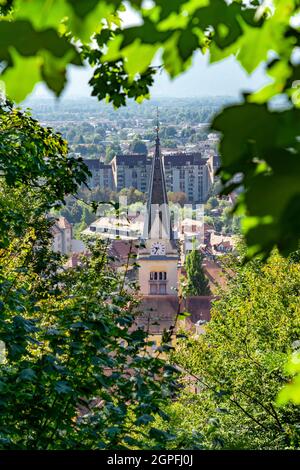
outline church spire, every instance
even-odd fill
[[[171,224],[165,180],[164,170],[161,156],[159,132],[159,126],[158,107],[157,109],[157,124],[156,129],[155,152],[152,160],[152,164],[148,195],[147,206],[147,211],[144,228],[144,238],[163,238],[172,239],[173,237],[171,228]]]
[[[157,123],[155,131],[156,129],[156,142],[159,141],[159,111],[157,106]]]

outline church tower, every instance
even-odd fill
[[[166,188],[164,170],[161,155],[159,133],[159,126],[157,121],[155,152],[152,162],[151,173],[148,192],[147,209],[145,216],[143,238],[142,242],[144,246],[139,249],[138,262],[140,266],[139,271],[139,282],[141,294],[146,295],[177,295],[178,273],[177,267],[179,258],[177,246],[172,228]]]

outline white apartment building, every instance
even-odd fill
[[[213,183],[214,177],[213,161],[211,156],[209,159],[202,158],[201,153],[195,153],[187,154],[183,153],[181,154],[165,155],[163,159],[165,172],[167,191],[178,192],[184,192],[186,195],[189,203],[204,203],[208,199],[210,190]]]
[[[188,203],[201,203],[206,202],[212,185],[214,180],[214,173],[217,161],[213,155],[208,158],[204,158],[200,152],[194,153],[184,153],[168,154],[162,155],[162,163],[164,168],[166,180],[166,188],[168,192],[183,192],[186,194]],[[148,191],[152,161],[152,157],[142,154],[130,154],[126,155],[116,155],[110,164],[105,164],[96,159],[84,160],[92,174],[88,182],[90,187],[99,186],[103,188],[108,188],[118,192],[124,188],[134,188],[144,193]]]
[[[142,154],[131,154],[127,155],[116,155],[113,159],[111,163],[114,187],[117,192],[124,188],[134,188],[144,193],[148,190],[148,186],[150,175],[151,164],[152,158]]]

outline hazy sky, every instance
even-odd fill
[[[152,97],[162,96],[167,97],[185,97],[215,95],[232,95],[237,96],[243,91],[257,88],[261,86],[267,81],[262,70],[257,70],[250,78],[232,57],[216,64],[208,65],[208,56],[204,57],[198,52],[194,58],[193,65],[185,74],[171,81],[168,77],[166,73],[161,73],[156,80],[152,90]],[[68,75],[69,79],[67,87],[63,95],[65,97],[81,97],[90,96],[90,89],[88,85],[88,80],[92,75],[92,71],[88,68],[83,69],[73,66],[69,68]],[[129,26],[134,25],[139,23],[139,19],[135,12],[130,9],[122,14],[124,25]],[[43,85],[37,85],[33,96],[52,96]]]

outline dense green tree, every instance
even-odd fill
[[[143,201],[145,202],[145,199],[146,195],[140,191],[136,189],[131,187],[132,188],[124,188],[119,192],[119,196],[123,197],[122,196],[127,198],[127,203],[128,205]]]
[[[92,212],[92,210],[88,208],[85,204],[82,204],[82,212],[81,217],[79,222],[75,224],[74,231],[74,236],[77,240],[81,238],[81,232],[85,230],[90,224],[96,220],[96,214]]]
[[[69,143],[73,143],[74,142],[74,138],[75,138],[77,134],[76,135],[76,130],[74,129],[69,129],[66,134],[66,137]]]
[[[106,146],[106,154],[105,161],[106,163],[110,163],[111,161],[116,155],[121,153],[121,149],[119,141],[115,141]]]
[[[161,358],[148,355],[147,333],[133,327],[138,301],[125,290],[125,277],[116,273],[109,265],[105,244],[99,243],[90,247],[90,256],[82,258],[80,265],[74,269],[61,269],[65,260],[51,251],[51,235],[52,217],[45,217],[50,210],[60,208],[68,194],[75,193],[88,176],[87,168],[81,161],[69,158],[66,142],[49,128],[42,128],[37,121],[6,104],[0,108],[1,145],[0,150],[1,173],[0,192],[0,341],[5,347],[0,366],[0,449],[92,449],[144,447],[142,439],[137,437],[142,426],[153,421],[155,414],[160,412],[172,389],[173,371]],[[158,435],[153,428],[151,435]]]
[[[100,144],[103,140],[103,139],[100,135],[96,135],[94,138],[93,142],[96,144]]]
[[[213,228],[214,226],[214,218],[211,216],[204,216],[204,223],[205,223],[212,226]]]
[[[203,131],[192,134],[190,138],[189,137],[189,142],[192,143],[200,143],[198,142],[202,141],[206,140],[209,133],[209,131],[207,131],[203,130]]]
[[[207,202],[207,209],[209,210],[217,208],[219,205],[219,199],[217,197],[213,196],[209,198]]]
[[[173,126],[165,126],[167,127],[162,127],[162,129],[160,131],[161,138],[166,139],[170,139],[176,136],[177,135],[177,131],[175,127]]]
[[[299,372],[300,280],[300,260],[284,259],[275,252],[266,264],[259,261],[243,264],[243,256],[239,261],[235,259],[222,263],[226,272],[227,286],[224,291],[220,291],[218,300],[214,300],[210,322],[201,326],[206,330],[204,334],[191,334],[188,339],[179,340],[173,356],[174,363],[182,369],[185,389],[176,402],[167,407],[166,411],[172,419],[167,423],[157,422],[155,425],[177,437],[167,445],[173,448],[244,449],[300,449],[299,421],[300,417],[300,408],[293,405],[278,406],[277,396],[280,391],[280,403],[292,402],[299,404],[299,382],[290,382],[290,375]],[[286,357],[294,350],[293,359],[286,370],[285,366]]]
[[[76,139],[78,144],[85,144],[85,140],[82,134],[78,135],[78,138]]]
[[[172,139],[162,139],[161,142],[162,146],[165,147],[175,149],[177,148],[177,142]]]
[[[148,152],[146,144],[140,140],[134,140],[131,145],[130,148],[131,152],[133,153],[142,154],[146,154],[146,156]]]
[[[168,198],[169,202],[171,202],[175,204],[179,204],[182,208],[187,202],[187,197],[185,193],[183,192],[168,192]]]
[[[297,248],[300,234],[299,217],[299,79],[299,65],[295,57],[299,41],[298,26],[294,19],[299,7],[299,0],[274,0],[271,7],[261,0],[240,1],[210,0],[203,2],[180,0],[173,3],[155,0],[142,10],[140,1],[130,1],[141,17],[140,25],[123,29],[117,12],[123,8],[122,1],[64,2],[37,1],[10,1],[2,2],[0,23],[2,78],[5,84],[7,95],[18,101],[23,100],[33,89],[37,82],[44,81],[58,97],[66,85],[66,69],[69,64],[82,65],[87,57],[94,70],[90,83],[93,95],[112,102],[116,106],[124,105],[128,97],[140,101],[149,96],[149,91],[158,68],[151,65],[156,54],[160,52],[163,65],[171,77],[177,76],[190,66],[194,52],[200,49],[203,53],[210,49],[210,61],[215,62],[233,54],[248,73],[252,73],[261,63],[272,80],[264,89],[243,95],[240,105],[226,107],[213,122],[213,129],[221,133],[221,152],[222,165],[219,172],[225,192],[241,186],[243,192],[236,206],[238,214],[244,213],[242,228],[249,248],[248,258],[258,253],[267,256],[275,245],[286,255]],[[35,154],[29,152],[30,158],[19,165],[5,166],[10,184],[33,180],[38,187],[57,173],[53,169],[48,172],[44,160],[42,178]],[[23,214],[20,212],[18,221],[13,211],[5,214],[0,226],[8,228],[12,220],[15,227],[22,227]],[[53,191],[58,193],[63,180],[60,176]],[[278,96],[285,105],[274,108]],[[193,111],[189,110],[191,122],[196,118]],[[5,244],[8,238],[4,231],[1,235]],[[5,152],[11,150],[6,141]],[[236,128],[240,129],[237,139]]]
[[[181,132],[181,136],[185,138],[189,138],[193,135],[194,135],[196,131],[194,131],[196,130],[190,127],[185,127],[187,128],[183,128]]]
[[[185,266],[186,274],[186,278],[185,295],[192,296],[206,296],[210,294],[209,282],[205,275],[202,264],[203,264],[203,257],[199,250],[193,248],[193,250],[186,255]]]

